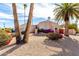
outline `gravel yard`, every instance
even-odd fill
[[[22,45],[18,45],[14,44],[15,42],[15,38],[13,38],[13,39],[9,45],[7,46],[1,47],[0,50],[0,55],[3,56],[79,56],[79,36],[70,35],[70,38],[66,38],[68,37],[58,40],[59,41],[55,41],[47,40],[47,37],[45,36],[38,36],[30,35],[29,42],[26,44]]]

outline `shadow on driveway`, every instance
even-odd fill
[[[56,51],[52,51],[51,49],[51,52],[56,52],[56,54],[52,54],[49,56],[79,56],[79,41],[75,39],[73,39],[70,37],[64,37],[64,39],[61,39],[57,41],[53,41],[48,39],[45,40],[44,43],[46,46],[50,47],[54,48],[52,47],[61,48],[62,50],[63,51],[58,51],[60,52]]]

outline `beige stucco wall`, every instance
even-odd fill
[[[45,22],[40,22],[38,25],[39,28],[48,29],[60,28],[59,27],[59,25],[53,22],[49,21],[43,21]]]

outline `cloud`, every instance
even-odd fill
[[[23,4],[16,4],[17,6],[17,13],[25,14],[24,13],[24,8]],[[28,16],[29,12],[29,8],[30,8],[29,4],[27,4],[26,11],[26,16]]]
[[[3,20],[0,20],[0,23],[8,23],[12,21]]]
[[[34,5],[34,9],[33,16],[36,17],[42,17],[47,19],[47,17],[51,16],[49,17],[54,18],[53,12],[54,6],[52,4],[46,3],[35,3]],[[20,3],[15,5],[17,5],[17,12],[19,16],[23,15],[24,15],[24,9],[23,4]],[[26,16],[28,16],[29,12],[30,4],[27,4],[26,11]],[[11,8],[12,8],[11,4],[4,4],[10,7]],[[8,18],[10,18],[8,17],[13,18],[7,14],[9,16],[7,17],[5,16],[7,15],[3,15],[7,18]],[[20,14],[21,15],[19,15],[19,14]]]
[[[3,8],[3,6],[5,6],[9,8],[10,8],[10,9],[12,13],[10,14],[4,12],[0,12],[0,19],[4,19],[2,20],[7,19],[9,20],[12,19],[10,20],[14,19],[13,14],[12,8],[12,4],[10,3],[4,3],[6,4],[1,4]],[[18,20],[24,20],[24,13],[23,4],[19,4],[21,3],[17,4],[16,3],[17,8]],[[28,13],[29,9],[29,5],[26,10],[26,20],[28,16],[29,11]],[[8,8],[7,10],[5,9],[6,12],[9,12]],[[2,10],[1,8],[0,10]]]
[[[11,19],[13,19],[13,17],[14,16],[10,15],[3,13],[0,12],[0,18]]]
[[[33,13],[35,17],[41,17],[46,18],[50,16],[52,18],[54,18],[53,12],[54,6],[50,4],[44,3],[46,4],[35,4],[34,8],[34,12]]]
[[[12,8],[12,4],[10,3],[3,3],[3,5],[5,5],[11,8]]]

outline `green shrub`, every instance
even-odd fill
[[[38,33],[41,32],[45,31],[42,29],[38,29]]]
[[[77,25],[75,24],[69,24],[68,27],[70,29],[75,29],[77,32]]]
[[[11,33],[13,30],[13,28],[0,28],[0,30],[4,30],[9,33]]]
[[[77,29],[77,33],[79,33],[79,29]]]
[[[3,45],[7,44],[6,43],[6,41],[10,40],[11,36],[10,38],[10,34],[9,36],[4,30],[0,30],[0,46]]]
[[[57,33],[48,33],[47,37],[52,40],[57,40],[62,38],[62,35],[61,35]]]

